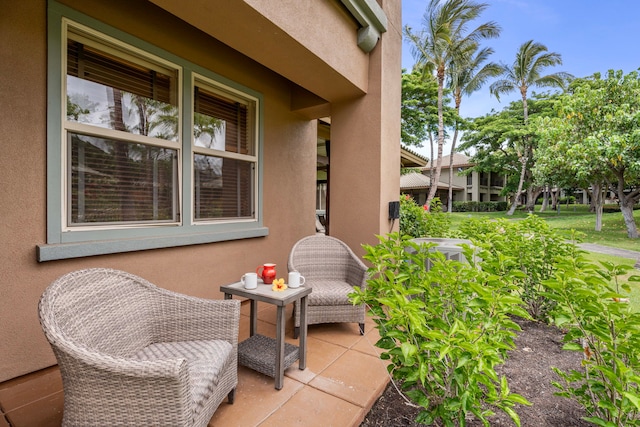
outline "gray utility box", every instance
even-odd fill
[[[462,247],[459,245],[466,244],[471,245],[472,241],[465,239],[441,238],[415,238],[410,241],[420,244],[433,243],[437,244],[437,246],[432,247],[430,251],[438,251],[443,253],[447,260],[453,260],[463,262],[468,262],[462,252]],[[428,271],[431,267],[431,264],[429,260],[425,266]],[[413,248],[409,248],[406,250],[413,252]]]

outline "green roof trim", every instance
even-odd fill
[[[341,0],[343,4],[350,12],[362,27],[358,31],[358,45],[365,53],[369,53],[376,45],[382,33],[387,32],[387,17],[382,9],[375,0]]]

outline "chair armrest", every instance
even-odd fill
[[[158,422],[166,422],[170,425],[180,425],[181,420],[188,420],[192,415],[192,395],[187,363],[184,359],[169,359],[146,361],[128,358],[114,357],[79,347],[65,346],[53,346],[60,365],[65,387],[65,411],[69,409],[70,414],[81,411],[85,420],[94,416],[92,407],[102,417],[105,413],[120,414],[131,421],[132,414],[130,414],[131,402],[139,402],[142,395],[145,399],[145,404],[136,408],[135,416],[142,420],[151,420],[159,418]]]
[[[354,257],[350,259],[347,268],[347,275],[346,279],[348,283],[352,286],[357,286],[363,290],[366,288],[368,276],[367,271],[368,270],[364,263],[354,256]]]
[[[199,340],[224,340],[236,347],[238,340],[238,336],[240,313],[240,300],[213,300],[198,298],[176,293],[162,289],[159,303],[156,307],[152,330],[157,342]]]

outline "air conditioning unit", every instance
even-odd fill
[[[435,243],[436,245],[429,249],[432,251],[442,252],[445,256],[447,260],[453,260],[463,262],[467,262],[466,258],[463,254],[461,245],[466,244],[471,245],[472,241],[465,239],[443,238],[415,238],[410,241],[420,244]],[[425,266],[428,271],[431,267],[430,260],[427,260]],[[414,252],[413,248],[406,249],[411,252]]]

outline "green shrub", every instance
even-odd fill
[[[561,197],[558,199],[558,203],[563,204],[574,204],[576,203],[576,199],[575,196],[569,196],[567,197]]]
[[[537,320],[549,321],[549,312],[556,304],[545,295],[542,281],[552,276],[555,268],[556,257],[574,254],[577,250],[574,244],[566,242],[567,236],[561,235],[559,231],[550,228],[546,221],[535,215],[529,215],[526,219],[519,221],[509,221],[505,219],[490,220],[482,219],[467,219],[462,222],[459,229],[463,237],[471,239],[476,246],[484,250],[480,255],[483,260],[489,262],[499,259],[508,264],[519,273],[513,273],[514,283],[517,287],[530,315]]]
[[[602,262],[602,269],[580,257],[566,258],[559,263],[553,277],[543,282],[547,289],[547,296],[558,303],[553,313],[556,325],[567,330],[564,349],[582,352],[584,356],[583,364],[584,370],[575,370],[564,372],[554,368],[563,381],[554,383],[560,391],[557,395],[572,398],[585,407],[588,416],[584,419],[600,427],[640,426],[640,314],[631,310],[627,301],[629,289],[628,285],[618,286],[617,276],[625,273],[633,267]],[[640,281],[640,276],[632,276],[629,281]]]
[[[506,211],[508,207],[508,203],[504,201],[478,202],[476,201],[453,201],[453,212],[487,212]]]
[[[439,198],[434,198],[431,202],[430,209],[426,210],[423,206],[418,205],[409,195],[401,195],[400,200],[400,234],[415,237],[446,237],[449,232],[451,221],[448,215],[442,213],[442,206]]]
[[[483,271],[475,266],[473,250],[467,245],[463,253],[472,264],[445,259],[442,253],[429,250],[434,244],[419,245],[395,232],[386,237],[379,237],[380,243],[376,246],[364,246],[366,253],[365,257],[371,264],[367,290],[356,289],[351,298],[354,303],[367,303],[374,318],[381,338],[375,345],[385,350],[380,357],[391,362],[388,366],[393,378],[401,382],[403,390],[412,401],[424,408],[417,418],[418,422],[426,424],[441,423],[448,426],[464,426],[471,413],[488,425],[487,417],[493,414],[492,409],[505,411],[519,427],[519,417],[513,408],[516,403],[529,404],[522,396],[510,392],[506,378],[496,375],[495,367],[504,362],[507,350],[514,348],[515,331],[521,330],[509,315],[527,316],[520,298],[513,295],[508,266],[502,265],[497,258],[486,264],[489,270],[500,271],[501,275]],[[424,266],[428,260],[432,265],[428,271]]]

